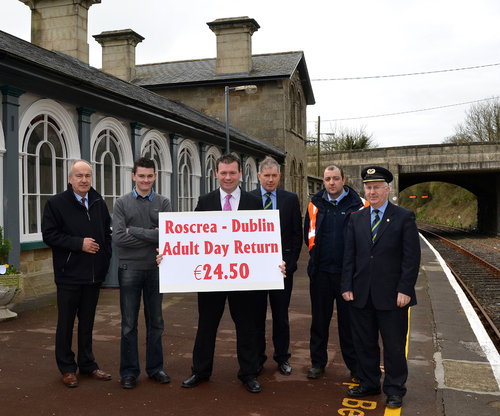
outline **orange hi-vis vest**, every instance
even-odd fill
[[[309,202],[308,209],[309,221],[308,244],[308,248],[310,252],[315,244],[316,230],[316,221],[318,209],[312,202]],[[360,210],[369,206],[369,203],[365,199],[360,197],[363,205]]]

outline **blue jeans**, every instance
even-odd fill
[[[118,271],[120,290],[120,305],[122,317],[120,372],[121,377],[130,376],[137,378],[140,373],[140,369],[138,353],[138,336],[137,325],[142,293],[143,297],[146,332],[146,371],[148,375],[152,376],[159,371],[163,370],[162,336],[164,328],[164,323],[162,313],[162,300],[163,296],[159,291],[159,277],[158,268],[147,270],[130,270],[120,267]]]

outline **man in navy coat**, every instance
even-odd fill
[[[280,216],[280,225],[283,259],[286,264],[286,276],[283,290],[268,290],[269,302],[271,307],[273,324],[272,335],[274,350],[273,358],[277,362],[280,373],[284,375],[290,375],[293,369],[288,361],[291,355],[289,351],[290,337],[289,317],[288,312],[293,284],[293,275],[297,268],[297,261],[300,254],[302,243],[302,220],[299,201],[297,194],[277,188],[280,178],[280,164],[269,155],[260,162],[258,175],[260,187],[250,192],[260,198],[264,209],[278,209]],[[257,326],[259,333],[259,348],[260,352],[259,363],[261,368],[267,357],[265,353],[266,347],[266,340],[265,335],[266,329],[267,295],[262,298],[263,304],[259,311]]]
[[[201,383],[209,380],[212,373],[217,330],[225,308],[226,298],[236,328],[237,348],[237,355],[240,368],[237,376],[243,383],[247,390],[255,394],[262,390],[257,378],[259,370],[256,322],[255,312],[262,304],[261,297],[265,295],[265,291],[249,290],[247,291],[213,292],[198,292],[198,326],[193,353],[193,359],[192,374],[183,381],[182,387],[189,388],[196,387]],[[242,173],[240,160],[232,154],[225,154],[216,161],[216,175],[220,185],[219,189],[200,197],[195,211],[262,210],[261,201],[256,197],[240,189],[239,184]]]
[[[365,196],[371,206],[351,215],[346,237],[341,287],[343,298],[351,303],[351,318],[353,337],[358,363],[359,386],[349,389],[346,393],[352,397],[362,397],[380,393],[380,352],[378,340],[380,334],[382,338],[385,376],[382,389],[387,396],[387,407],[398,408],[402,406],[402,399],[406,392],[406,383],[408,371],[405,353],[408,328],[409,307],[416,304],[415,285],[418,276],[420,260],[420,247],[414,212],[392,204],[388,200],[390,189],[389,184],[393,178],[391,172],[380,166],[371,166],[364,169],[361,174],[364,184]]]

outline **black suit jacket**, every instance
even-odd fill
[[[351,214],[346,236],[341,288],[341,292],[352,291],[354,296],[353,306],[361,308],[365,306],[370,295],[375,308],[381,310],[397,309],[397,294],[400,292],[411,297],[410,306],[417,304],[414,287],[418,276],[421,252],[418,233],[413,212],[395,205],[389,202],[374,242],[371,236],[371,216],[369,207]]]
[[[217,189],[216,190],[204,195],[199,197],[198,203],[194,211],[221,211],[222,209],[220,191],[221,190]],[[241,191],[240,201],[239,203],[238,210],[256,210],[263,209],[262,202],[257,198],[253,195],[242,190]]]
[[[302,238],[303,234],[302,227],[302,220],[299,201],[297,195],[294,193],[277,188],[277,207],[279,211],[280,219],[281,238],[283,258],[286,264],[286,271],[291,274],[297,270],[297,261],[299,257],[302,246]],[[259,198],[262,210],[263,204],[261,189],[260,187],[250,192]]]

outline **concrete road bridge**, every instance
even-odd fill
[[[399,193],[407,187],[420,183],[435,181],[451,183],[465,188],[477,197],[478,205],[478,227],[480,232],[500,235],[500,143],[475,143],[464,145],[443,144],[382,148],[363,150],[342,151],[320,156],[319,162],[321,175],[325,167],[330,164],[337,164],[344,169],[348,183],[359,192],[363,189],[360,174],[363,168],[368,165],[379,165],[387,168],[395,175],[390,197],[392,202],[398,203]],[[316,170],[318,160],[316,156],[309,156],[308,162],[309,172]]]

